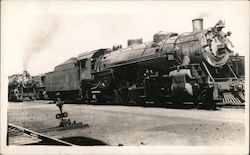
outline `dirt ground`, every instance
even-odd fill
[[[63,108],[69,114],[68,118],[75,121],[84,123],[89,125],[89,127],[82,129],[77,129],[58,131],[44,132],[43,134],[68,141],[80,145],[105,145],[120,146],[161,145],[165,145],[169,146],[176,145],[200,146],[207,145],[211,146],[244,145],[245,135],[244,119],[245,115],[244,109],[222,108],[216,111],[191,109],[172,109],[153,107],[127,106],[97,105],[71,104],[65,104]],[[11,102],[8,105],[8,118],[9,122],[32,130],[38,130],[57,126],[61,122],[54,117],[59,111],[55,104],[48,104],[48,101],[35,101],[33,102],[21,102],[17,103]],[[86,144],[86,142],[90,142],[90,144]]]

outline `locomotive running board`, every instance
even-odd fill
[[[89,127],[89,126],[88,124],[76,123],[74,124],[62,127],[57,126],[57,127],[46,128],[44,129],[36,130],[36,132],[40,133],[47,132],[56,131],[69,130],[82,128],[83,129]]]

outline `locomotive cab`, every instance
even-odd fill
[[[108,53],[112,50],[110,49],[99,49],[89,52],[85,52],[81,54],[77,57],[77,60],[79,64],[79,69],[80,75],[79,79],[80,91],[80,95],[83,100],[86,101],[90,102],[90,101],[92,98],[91,92],[91,88],[95,86],[94,82],[93,81],[95,75],[94,74],[99,68],[99,64],[98,62],[101,56],[105,53]]]
[[[90,53],[84,53],[80,55],[79,56],[77,59],[79,63],[80,75],[80,80],[90,80],[91,78],[91,57],[92,57],[94,53],[92,52],[88,52]]]

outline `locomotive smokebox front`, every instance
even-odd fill
[[[193,19],[192,22],[193,27],[193,31],[198,31],[203,30],[203,19],[199,18],[197,19]]]
[[[223,24],[225,23],[220,20],[219,21],[214,27],[211,27],[205,30],[203,30],[203,19],[198,18],[200,19],[196,19],[192,20],[193,30],[192,32],[188,33],[184,33],[178,36],[176,43],[175,50],[177,51],[177,55],[182,59],[182,65],[187,65],[191,63],[199,63],[203,61],[204,61],[208,62],[211,66],[216,67],[220,67],[226,64],[227,60],[228,60],[229,56],[233,54],[233,45],[229,38],[229,37],[228,33],[224,33],[222,29],[226,26]]]

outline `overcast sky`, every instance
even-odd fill
[[[135,38],[141,38],[145,41],[149,41],[153,39],[153,34],[159,31],[170,31],[180,33],[192,31],[192,19],[197,18],[204,18],[204,29],[213,26],[221,18],[226,24],[225,31],[232,31],[231,39],[235,47],[235,51],[241,55],[247,55],[249,51],[249,2],[239,1],[229,1],[225,2],[207,1],[200,2],[196,1],[187,1],[152,2],[148,1],[134,2],[111,2],[98,2],[76,1],[72,2],[68,1],[40,1],[36,2],[24,1],[3,1],[1,7],[1,24],[2,30],[1,35],[1,48],[2,70],[4,74],[8,75],[16,73],[21,73],[25,67],[33,75],[48,72],[53,70],[55,66],[63,62],[71,57],[75,57],[81,53],[100,48],[111,47],[115,44],[121,44],[126,48],[128,39]]]

